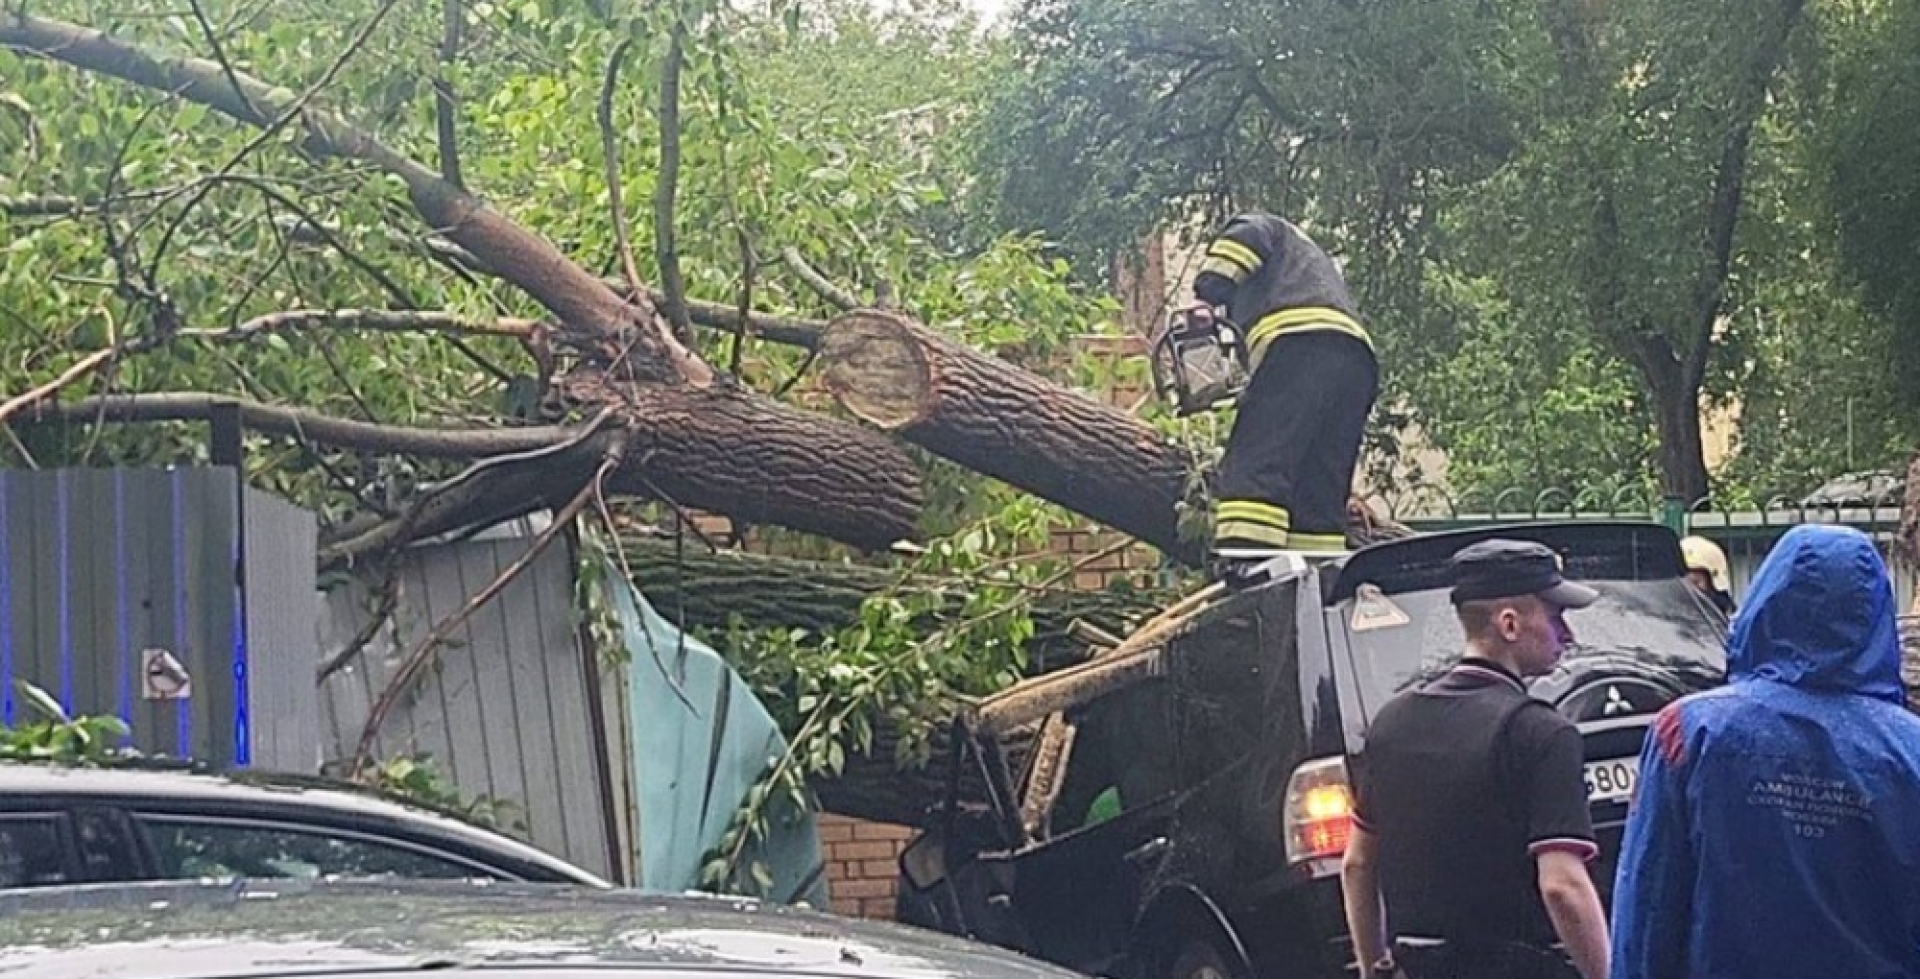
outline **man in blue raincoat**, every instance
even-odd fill
[[[1728,686],[1682,699],[1660,712],[1642,754],[1640,779],[1624,840],[1614,897],[1613,979],[1889,979],[1920,976],[1920,721],[1905,709],[1892,589],[1886,567],[1869,538],[1853,529],[1800,525],[1785,535],[1763,563],[1730,633]]]

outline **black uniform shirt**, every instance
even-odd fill
[[[1355,812],[1360,825],[1378,838],[1380,884],[1392,935],[1440,938],[1467,949],[1514,941],[1545,946],[1556,938],[1538,891],[1535,855],[1547,849],[1564,848],[1590,860],[1597,853],[1584,785],[1582,740],[1575,726],[1549,706],[1528,696],[1519,678],[1491,661],[1469,657],[1444,677],[1387,703],[1370,726],[1364,750],[1354,759]]]

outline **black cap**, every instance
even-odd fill
[[[1565,608],[1584,608],[1597,600],[1600,594],[1592,588],[1568,581],[1561,575],[1559,560],[1552,550],[1539,543],[1491,538],[1460,549],[1451,557],[1455,581],[1450,597],[1455,606],[1464,602],[1524,595],[1532,595],[1550,604]]]

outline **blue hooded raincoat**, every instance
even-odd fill
[[[1679,700],[1659,714],[1642,753],[1640,783],[1625,835],[1614,897],[1613,979],[1890,979],[1920,976],[1920,721],[1905,709],[1892,589],[1885,565],[1867,536],[1845,528],[1801,526],[1785,535],[1758,571],[1729,637],[1729,686]]]

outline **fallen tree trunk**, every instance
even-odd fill
[[[899,446],[869,431],[784,406],[727,383],[705,386],[584,382],[578,376],[568,381],[582,402],[610,407],[598,429],[568,445],[569,428],[427,429],[372,425],[197,392],[109,396],[35,407],[28,417],[38,420],[181,420],[206,418],[223,402],[236,405],[250,426],[322,443],[437,457],[494,459],[501,463],[454,491],[423,500],[414,512],[371,526],[354,526],[326,548],[322,563],[329,568],[382,548],[559,506],[577,492],[617,440],[626,442],[621,465],[610,474],[603,489],[611,493],[661,499],[733,515],[750,522],[789,527],[869,549],[881,549],[913,535],[921,500],[919,471]]]
[[[1149,543],[1187,563],[1198,564],[1206,542],[1180,538],[1177,515],[1192,460],[1144,422],[1007,363],[973,351],[899,315],[877,310],[857,310],[832,319],[820,345],[826,388],[852,415],[973,470],[989,475]]]
[[[854,624],[863,599],[900,583],[900,573],[873,567],[782,558],[736,552],[713,553],[690,545],[678,557],[672,544],[630,538],[622,542],[637,586],[662,615],[719,641],[735,617],[747,629],[798,628],[825,634]],[[1126,635],[1173,597],[1171,592],[1143,591],[1124,593],[1061,589],[1036,596],[1030,611],[1036,631],[1028,643],[1029,674],[1044,673],[1086,658],[1086,643],[1070,634],[1074,620],[1082,620],[1113,634]],[[938,582],[925,578],[910,585],[917,588]],[[931,620],[915,626],[930,631],[938,625]]]
[[[856,417],[972,470],[986,474],[1149,543],[1181,562],[1196,566],[1205,555],[1205,536],[1182,537],[1179,505],[1186,496],[1194,460],[1140,419],[950,340],[898,314],[876,310],[856,310],[831,320],[820,342],[824,384],[839,403]],[[1357,497],[1349,501],[1348,540],[1350,547],[1410,535],[1410,529],[1374,515]]]

